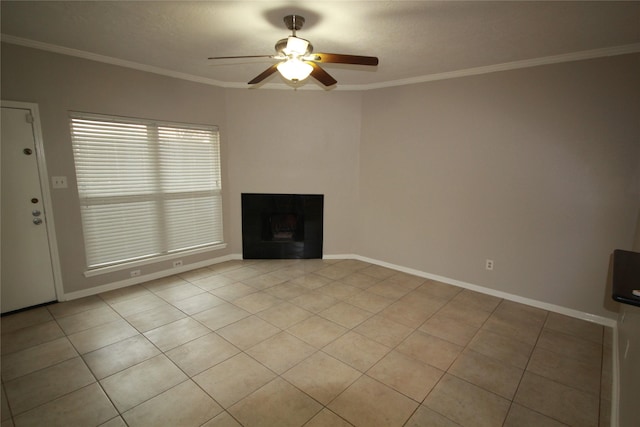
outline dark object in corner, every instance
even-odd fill
[[[613,257],[612,296],[615,301],[640,307],[640,297],[634,295],[633,290],[640,290],[640,253],[622,250],[614,250]]]

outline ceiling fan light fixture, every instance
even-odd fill
[[[272,65],[247,83],[251,85],[255,85],[265,80],[277,71],[286,79],[295,83],[302,81],[311,76],[327,88],[337,84],[337,80],[324,70],[318,63],[350,64],[357,65],[378,66],[378,57],[328,53],[313,53],[313,46],[309,41],[296,36],[296,31],[302,28],[305,20],[301,15],[289,15],[284,17],[284,21],[287,28],[293,32],[290,36],[278,40],[275,45],[275,55],[255,55],[227,57],[211,57],[208,59],[248,58],[268,57],[281,62]]]
[[[287,44],[283,51],[287,55],[295,55],[302,56],[308,54],[309,41],[304,39],[293,36],[289,36],[287,40]]]
[[[296,57],[293,57],[277,65],[277,68],[280,73],[285,79],[296,82],[297,81],[301,81],[305,79],[310,75],[313,70],[313,66],[303,61]]]

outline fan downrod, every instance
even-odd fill
[[[285,24],[287,28],[288,29],[292,31],[294,36],[296,31],[301,29],[305,22],[305,18],[301,16],[297,15],[288,15],[283,18]]]

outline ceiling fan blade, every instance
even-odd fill
[[[309,64],[312,65],[313,69],[311,72],[311,76],[312,76],[324,85],[329,86],[333,85],[337,83],[337,81],[323,69],[315,63],[310,61],[304,61]]]
[[[253,58],[271,58],[274,56],[272,55],[246,55],[244,56],[229,56],[211,57],[207,58],[210,60],[221,59],[232,59]]]
[[[337,63],[346,64],[365,65],[376,66],[379,62],[377,57],[366,56],[350,55],[341,54],[325,53],[313,53],[309,56],[313,56],[315,61],[323,63]]]
[[[274,64],[259,75],[247,83],[250,84],[255,84],[259,83],[277,71],[277,65],[279,64]]]

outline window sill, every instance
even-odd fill
[[[196,249],[183,251],[139,260],[110,266],[97,268],[85,271],[84,274],[85,277],[93,277],[134,268],[153,264],[170,260],[174,260],[188,256],[223,249],[227,247],[227,243],[220,243],[218,244]],[[138,275],[132,275],[133,278]]]

